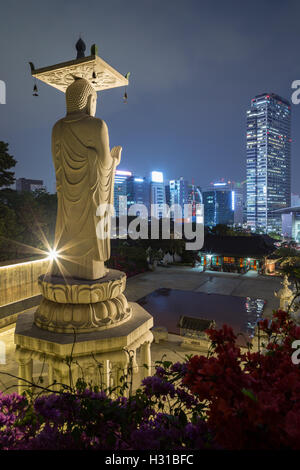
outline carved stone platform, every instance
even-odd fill
[[[117,270],[109,270],[108,274],[104,277],[94,281],[74,279],[65,279],[61,277],[45,275],[39,277],[39,285],[43,298],[42,302],[35,313],[34,321],[37,326],[45,330],[62,333],[71,333],[75,332],[80,334],[94,331],[95,329],[100,330],[115,327],[129,320],[132,310],[127,301],[126,297],[123,293],[126,287],[126,274]]]
[[[153,317],[139,305],[135,303],[128,303],[132,315],[125,323],[103,330],[97,328],[92,332],[76,335],[68,333],[62,333],[47,331],[38,327],[35,323],[34,314],[30,313],[19,314],[15,332],[16,358],[19,363],[19,377],[28,381],[32,381],[33,359],[44,361],[48,366],[48,381],[54,390],[59,388],[61,383],[70,385],[70,370],[66,362],[66,357],[72,355],[73,361],[71,367],[73,385],[79,377],[83,377],[86,382],[92,381],[94,385],[99,385],[103,388],[119,384],[121,376],[126,372],[129,362],[129,355],[125,351],[130,351],[133,356],[133,364],[137,372],[136,354],[137,349],[141,348],[141,365],[146,364],[148,368],[141,368],[141,378],[151,374],[151,355],[150,348],[153,336],[150,330],[153,325]],[[28,385],[21,379],[18,386],[21,393]],[[101,374],[99,370],[99,363],[101,367]],[[57,385],[53,385],[56,380]]]

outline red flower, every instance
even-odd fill
[[[207,332],[212,342],[214,356],[209,358],[201,356],[195,356],[190,359],[187,365],[187,372],[183,381],[201,400],[207,404],[207,424],[216,436],[217,442],[226,449],[275,449],[300,448],[300,367],[292,363],[291,357],[293,350],[291,346],[294,339],[300,337],[300,327],[294,324],[287,312],[279,311],[275,312],[272,322],[266,320],[260,321],[260,328],[268,334],[268,341],[265,354],[260,351],[243,353],[235,344],[236,338],[231,328],[225,325],[219,330],[210,328]]]

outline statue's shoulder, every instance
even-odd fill
[[[93,128],[93,132],[97,133],[95,134],[97,135],[108,132],[108,128],[107,125],[104,120],[94,117],[90,116],[86,119],[85,118],[83,125],[88,127],[91,131]]]
[[[62,122],[63,122],[63,118],[59,120],[54,124],[54,125],[52,129],[52,135],[56,133],[57,133],[57,132],[60,127]]]
[[[89,117],[87,120],[88,122],[92,122],[95,126],[95,127],[102,128],[107,128],[107,125],[105,121],[99,118],[94,117],[90,116]]]

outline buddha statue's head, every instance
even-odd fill
[[[76,76],[74,81],[66,90],[66,98],[67,114],[76,113],[80,112],[85,113],[91,116],[95,116],[96,110],[97,98],[97,94],[95,90],[89,82],[89,81],[83,78],[77,78]]]

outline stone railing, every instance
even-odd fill
[[[35,296],[40,294],[38,283],[38,277],[41,275],[46,273],[49,263],[49,258],[42,258],[29,261],[28,260],[12,262],[8,260],[7,264],[1,263],[0,268],[0,307],[9,304],[17,302],[21,300]]]

